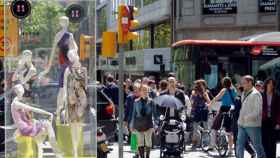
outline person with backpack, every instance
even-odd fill
[[[224,122],[224,124],[222,125],[222,120],[223,118],[222,113],[226,112],[226,113],[231,111],[229,110],[234,110],[235,103],[235,99],[237,95],[235,88],[232,85],[232,83],[231,78],[227,77],[224,77],[222,81],[223,86],[224,88],[219,92],[217,96],[213,98],[213,99],[209,105],[210,105],[217,101],[221,100],[221,106],[217,115],[215,116],[214,121],[212,127],[211,137],[211,141],[209,149],[213,149],[215,145],[217,132],[221,127],[221,126],[224,126],[226,130],[229,134],[228,138],[229,142],[229,150],[228,155],[232,155],[233,153],[233,136],[231,127],[232,119],[229,115],[225,115]]]
[[[131,125],[132,130],[137,132],[138,149],[140,157],[141,158],[149,158],[150,156],[150,152],[152,145],[152,135],[154,131],[153,129],[155,120],[157,114],[156,109],[156,107],[153,101],[149,96],[149,87],[146,85],[141,85],[140,90],[140,96],[137,100],[136,98],[133,108],[132,116]],[[145,148],[146,150],[146,157],[145,154]]]

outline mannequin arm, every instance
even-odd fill
[[[18,76],[19,78],[19,73],[21,72],[19,72],[22,68],[23,66],[24,68],[24,65],[22,61],[20,59],[17,66],[17,67],[12,77],[12,81],[15,81],[19,79]]]
[[[67,94],[68,92],[67,91],[68,77],[70,73],[69,67],[65,70],[64,77],[63,88],[64,94],[62,99],[65,101],[67,101]]]
[[[50,70],[54,57],[54,55],[56,50],[56,46],[59,40],[59,39],[58,35],[59,37],[58,33],[55,37],[52,48],[50,56],[48,62],[46,69],[40,73],[39,77],[46,75]]]
[[[70,44],[69,42],[70,47],[69,45],[70,49],[74,49],[76,53],[77,51],[78,53],[78,47],[76,43],[72,33],[70,35]],[[78,54],[77,53],[77,55],[78,55]]]
[[[19,101],[15,101],[14,104],[15,106],[16,104],[16,107],[24,109],[37,113],[51,116],[52,118],[53,114],[44,110],[30,106]]]
[[[29,81],[32,77],[36,75],[36,68],[33,66],[32,66],[27,74],[25,78],[23,78],[22,83],[23,84],[24,84]]]

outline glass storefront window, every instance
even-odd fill
[[[146,5],[147,5],[151,4],[159,0],[143,0],[144,7]]]
[[[6,130],[5,139],[12,141],[7,141],[5,154],[7,158],[22,157],[29,158],[49,155],[54,156],[73,157],[96,157],[97,152],[96,131],[97,127],[95,108],[96,103],[94,97],[95,93],[95,80],[92,73],[95,73],[94,62],[86,63],[90,58],[95,56],[95,49],[89,50],[85,49],[86,45],[94,45],[91,41],[95,33],[94,25],[95,19],[94,11],[95,9],[95,1],[91,0],[87,1],[70,1],[51,0],[51,1],[39,0],[33,1],[20,1],[23,2],[30,2],[30,14],[26,17],[21,19],[17,19],[12,16],[10,7],[15,8],[14,15],[25,12],[28,5],[22,4],[15,4],[10,1],[6,1],[4,6],[6,10],[5,22],[5,37],[7,41],[5,44],[5,56],[4,60],[5,72],[5,122]],[[82,53],[90,53],[86,57]],[[81,41],[85,35],[87,38]]]

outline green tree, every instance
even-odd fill
[[[31,43],[27,44],[25,43],[22,48],[26,48],[30,49],[40,47],[51,47],[55,34],[56,34],[60,27],[58,22],[59,17],[65,15],[65,10],[64,8],[58,1],[54,0],[39,0],[37,1],[33,1],[32,4],[32,10],[31,15],[22,21],[22,31],[26,34],[34,34],[35,32],[35,35],[39,36],[40,42],[35,44]],[[72,32],[76,30],[78,26],[78,24],[76,24],[70,23],[69,30]]]

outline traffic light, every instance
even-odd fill
[[[87,58],[88,56],[89,58],[90,53],[90,49],[91,51],[90,47],[94,46],[94,40],[93,36],[90,36],[82,34],[80,36],[80,60],[83,60]]]
[[[129,31],[127,37],[128,35],[128,40],[134,40],[138,38],[139,36],[140,35],[136,32],[132,32],[132,30],[136,28],[138,25],[139,27],[139,21],[134,19],[134,15],[137,14],[138,10],[139,9],[133,6],[128,6],[129,10]]]
[[[138,33],[130,31],[133,29],[140,24],[139,23],[138,21],[134,19],[134,18],[135,11],[136,13],[138,9],[136,7],[132,6],[120,5],[118,9],[118,43],[123,44],[127,43],[129,40],[133,40],[138,38],[139,37]]]
[[[115,57],[116,53],[116,33],[114,32],[103,32],[102,37],[102,51],[101,56],[103,57],[107,57],[111,58]]]

